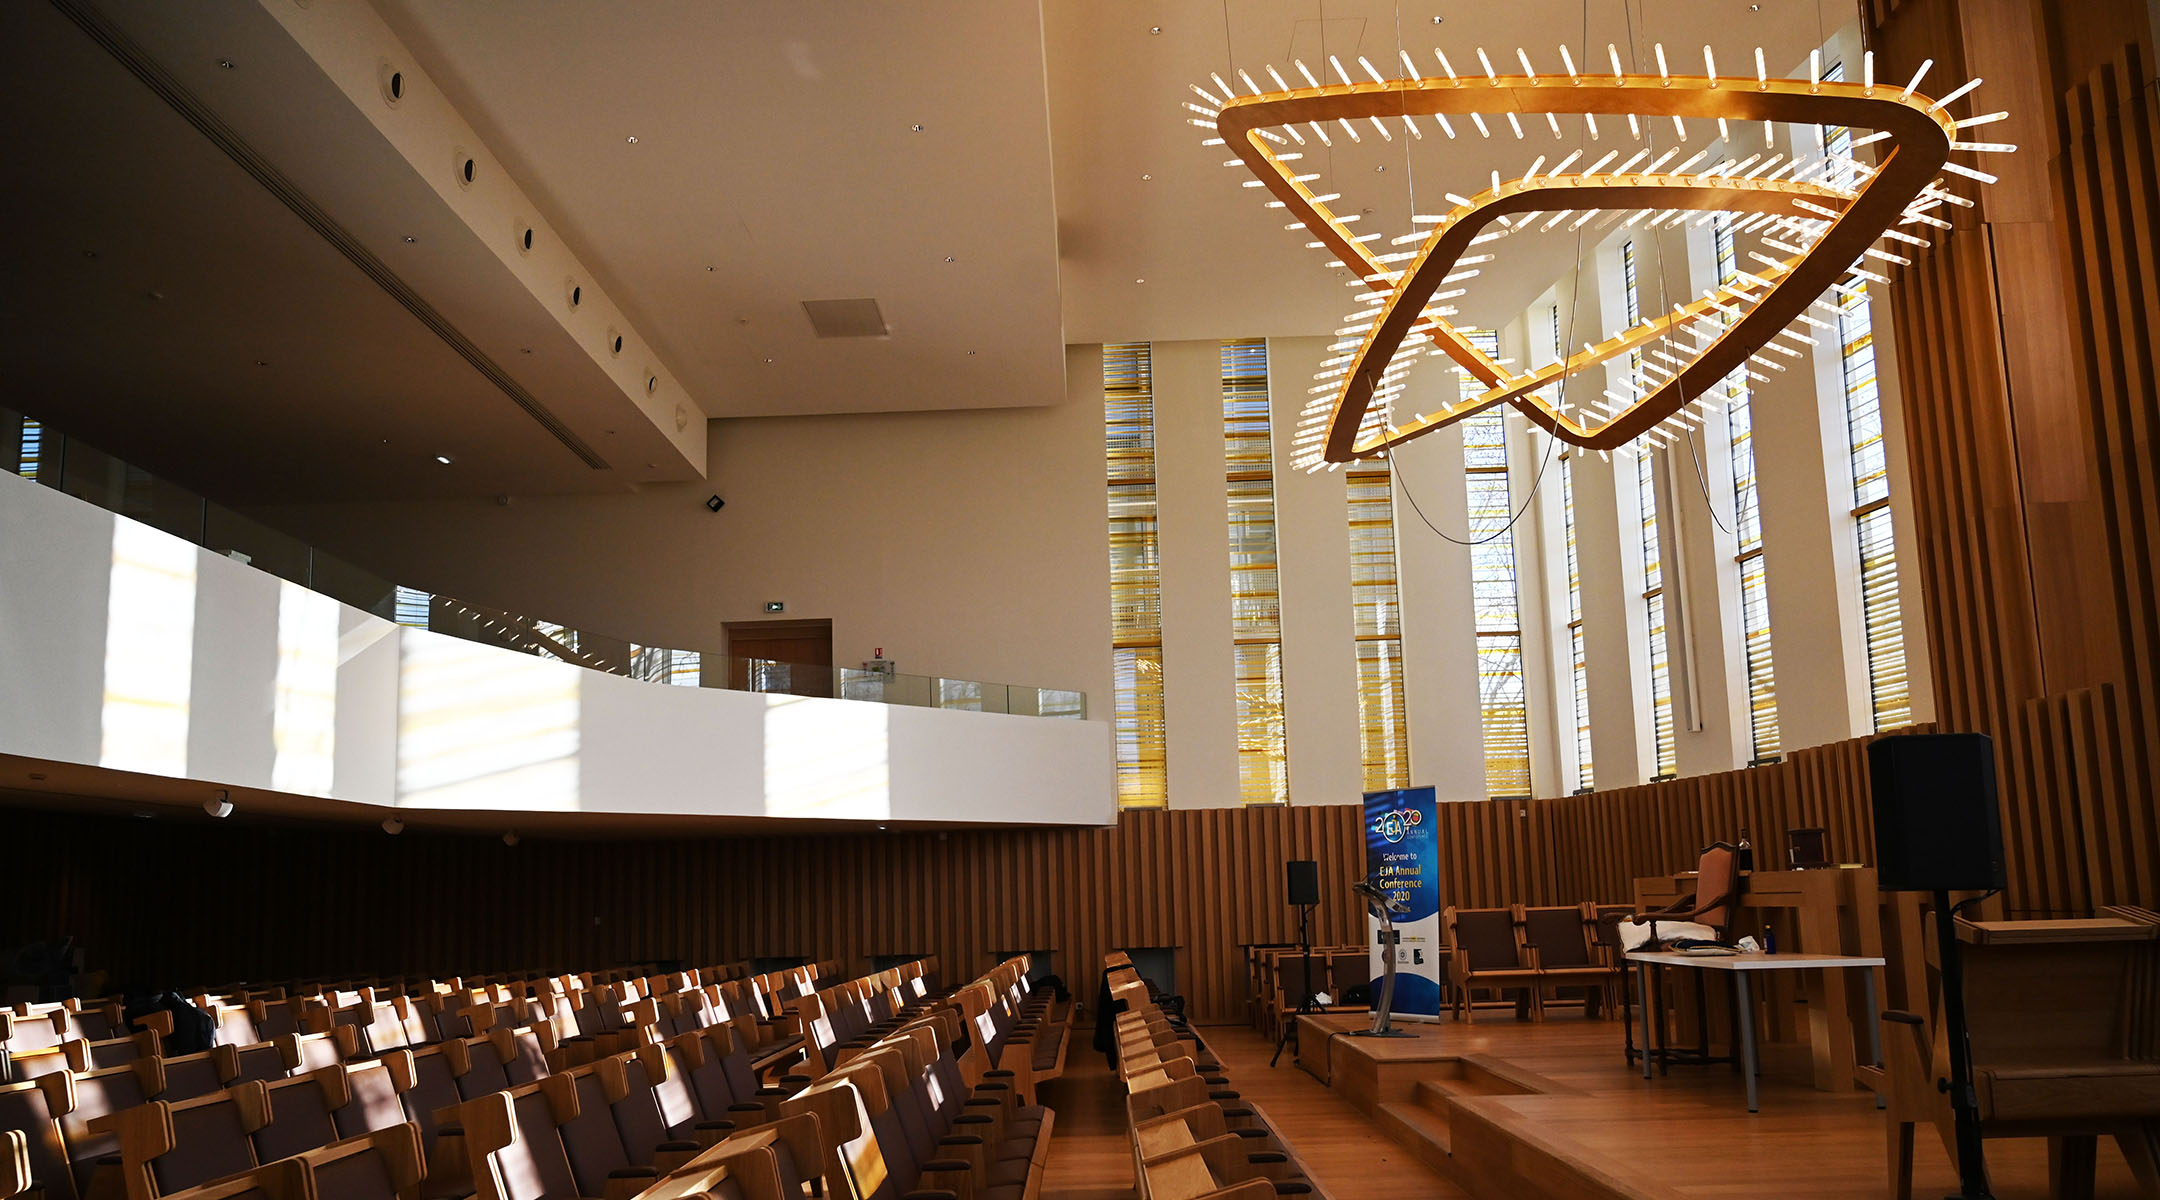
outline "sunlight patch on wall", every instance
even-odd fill
[[[196,546],[133,521],[115,520],[106,630],[100,766],[172,776],[186,776],[196,587]]]
[[[340,606],[336,600],[289,582],[281,582],[279,595],[278,650],[273,702],[273,790],[328,797],[333,783]]]
[[[444,635],[401,630],[397,770],[397,803],[445,808],[571,811],[580,808],[580,700],[578,667],[522,655]]]
[[[767,693],[764,726],[764,811],[768,816],[883,820],[891,815],[887,706]]]

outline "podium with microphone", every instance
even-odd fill
[[[1393,1029],[1391,1021],[1396,979],[1399,939],[1393,919],[1396,914],[1408,911],[1408,905],[1400,898],[1382,890],[1370,878],[1353,883],[1352,890],[1364,900],[1369,914],[1378,922],[1377,943],[1382,959],[1381,988],[1374,1002],[1372,1024],[1369,1029],[1352,1031],[1350,1036],[1378,1038],[1404,1038],[1417,1036],[1414,1032]]]

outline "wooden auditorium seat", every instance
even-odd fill
[[[1466,1023],[1475,1023],[1475,990],[1489,989],[1504,996],[1507,991],[1518,991],[1517,1015],[1543,1019],[1539,993],[1544,979],[1525,943],[1513,909],[1460,909],[1450,906],[1444,910],[1443,921],[1449,948],[1448,971],[1454,995],[1455,1015]]]
[[[93,1121],[92,1129],[114,1133],[118,1146],[121,1176],[127,1200],[149,1200],[253,1169],[262,1161],[256,1154],[252,1135],[268,1123],[268,1101],[263,1083],[249,1083],[224,1091],[173,1102],[156,1098]]]
[[[1982,1136],[2048,1138],[2052,1195],[2068,1200],[2089,1200],[2093,1193],[2097,1138],[2114,1137],[2145,1195],[2160,1194],[2160,971],[2160,915],[2140,908],[2108,907],[2091,919],[1956,922],[1964,973],[1973,1088]],[[1885,1012],[1886,1116],[1891,1190],[1901,1200],[1911,1197],[1915,1127],[1932,1124],[1954,1163],[1957,1159],[1951,1103],[1939,1081],[1948,1077],[1948,1036],[1942,1025],[1939,976],[1934,982],[1933,1013]],[[1929,946],[1930,961],[1939,965],[1939,952]]]
[[[1540,974],[1538,1009],[1542,1011],[1545,1000],[1561,989],[1580,989],[1584,995],[1585,1015],[1599,1015],[1614,1006],[1610,1003],[1621,980],[1621,970],[1601,953],[1596,940],[1596,910],[1590,903],[1573,906],[1535,907],[1515,906],[1529,962]]]
[[[78,1200],[79,1195],[60,1120],[72,1111],[75,1095],[73,1075],[62,1071],[48,1078],[0,1085],[0,1129],[8,1132],[16,1143],[9,1152],[22,1154],[10,1171],[21,1171],[22,1185],[17,1192],[34,1200]]]

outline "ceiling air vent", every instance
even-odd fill
[[[822,339],[884,337],[889,333],[876,301],[871,298],[803,301],[802,305],[818,337]]]

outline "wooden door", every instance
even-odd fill
[[[832,644],[830,620],[777,620],[749,622],[729,622],[727,626],[730,688],[797,695],[829,697],[833,695]]]

